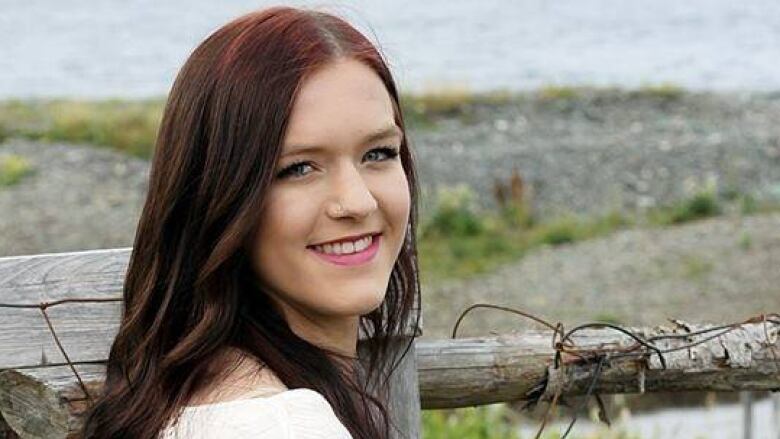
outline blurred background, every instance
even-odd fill
[[[636,326],[662,325],[671,317],[693,322],[725,323],[780,309],[780,73],[780,3],[775,1],[675,0],[467,1],[290,1],[283,4],[316,7],[344,16],[380,46],[396,76],[424,190],[420,239],[424,338],[448,338],[459,312],[476,302],[515,307],[570,326],[593,320]],[[0,256],[21,255],[131,246],[144,198],[155,134],[166,95],[181,64],[198,43],[230,18],[279,1],[0,0],[0,184]],[[614,397],[608,405],[617,422],[611,430],[582,418],[575,427],[573,437],[636,438],[740,438],[743,412],[735,394],[691,394]],[[503,404],[472,409],[424,412],[425,437],[533,437],[539,417]],[[460,327],[459,336],[481,336],[534,327],[512,315],[493,310],[472,311]],[[753,417],[755,437],[770,437],[772,401],[758,393]]]

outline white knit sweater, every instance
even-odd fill
[[[204,439],[208,438],[257,439],[352,439],[351,435],[337,417],[325,397],[317,391],[305,388],[299,388],[284,391],[268,396],[222,402],[197,406],[189,406],[184,408],[177,424],[168,426],[160,435],[160,439]]]

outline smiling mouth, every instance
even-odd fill
[[[381,239],[381,233],[368,235],[355,241],[340,242],[331,244],[329,243],[321,245],[308,246],[307,249],[311,251],[322,260],[333,264],[347,266],[361,265],[367,263],[372,260],[378,251]]]

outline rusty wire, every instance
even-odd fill
[[[68,299],[63,299],[50,302],[41,302],[37,304],[22,304],[0,303],[0,308],[31,309],[39,309],[58,349],[66,361],[64,364],[59,363],[52,364],[45,361],[45,354],[42,366],[66,365],[69,366],[85,396],[88,401],[92,403],[92,397],[80,375],[74,366],[77,364],[102,364],[106,361],[91,361],[73,362],[64,348],[46,311],[48,308],[69,303],[88,303],[111,302],[118,302],[124,300],[121,298],[72,298]],[[34,366],[27,367],[11,368],[14,369],[28,369]],[[1,372],[9,368],[0,368]]]
[[[780,361],[770,340],[767,323],[780,325],[780,314],[774,313],[757,315],[741,322],[721,325],[681,334],[663,334],[646,339],[630,330],[614,324],[602,322],[592,322],[581,324],[568,331],[564,331],[564,325],[560,322],[554,324],[531,313],[513,308],[489,304],[479,303],[470,306],[460,314],[453,328],[451,337],[455,340],[459,325],[467,313],[476,308],[491,308],[516,314],[536,322],[552,330],[551,347],[555,350],[554,365],[555,370],[566,365],[561,360],[562,353],[573,356],[584,362],[595,363],[595,369],[583,399],[573,412],[572,418],[561,439],[566,439],[589,398],[594,396],[599,406],[600,418],[609,425],[604,405],[599,394],[594,393],[602,371],[611,359],[633,356],[642,357],[652,354],[658,355],[661,366],[666,367],[664,354],[692,347],[723,335],[749,323],[762,323],[766,339],[777,370],[780,374]],[[58,349],[67,363],[49,363],[44,361],[44,366],[67,365],[73,373],[87,400],[92,401],[92,397],[76,368],[75,364],[104,364],[105,360],[72,362],[64,348],[46,311],[50,307],[71,303],[121,302],[123,298],[72,298],[34,304],[20,304],[0,303],[0,308],[14,308],[39,309]],[[627,347],[617,348],[578,348],[571,339],[576,332],[592,328],[609,328],[633,339],[635,344]],[[711,333],[716,331],[720,332],[684,345],[662,350],[653,344],[657,340],[687,338]],[[548,384],[548,376],[526,393],[527,403],[524,408],[534,405],[541,399]],[[545,412],[535,438],[540,438],[546,426],[551,412],[556,406],[562,396],[563,388],[559,387],[554,394]],[[13,368],[25,369],[39,366]]]
[[[541,324],[553,331],[551,345],[555,352],[553,364],[554,370],[565,366],[565,362],[560,361],[563,353],[577,358],[581,362],[595,364],[594,372],[583,398],[573,412],[571,420],[561,439],[565,439],[571,431],[580,413],[591,396],[595,397],[599,407],[599,418],[610,426],[603,401],[595,390],[603,369],[612,359],[628,357],[647,358],[651,355],[657,355],[662,368],[667,368],[667,363],[664,354],[690,348],[726,334],[746,324],[763,324],[765,338],[773,358],[776,370],[780,373],[780,361],[770,338],[766,323],[771,323],[780,326],[780,313],[761,314],[739,322],[710,327],[695,331],[682,327],[690,332],[679,334],[666,334],[654,336],[646,339],[627,328],[604,322],[590,322],[579,325],[566,332],[561,322],[554,324],[529,312],[510,307],[481,303],[476,303],[462,311],[453,328],[451,338],[455,340],[459,325],[467,313],[477,308],[497,309],[519,315]],[[604,328],[613,330],[634,339],[635,344],[625,347],[609,347],[591,348],[577,347],[571,337],[578,331],[594,328]],[[525,393],[524,399],[528,402],[521,409],[534,406],[544,395],[550,379],[549,374]],[[551,411],[556,407],[563,393],[563,386],[558,386],[552,397],[539,426],[535,439],[540,438],[547,424]],[[655,345],[658,340],[671,339],[688,339],[702,335],[708,336],[680,346],[662,349]],[[683,326],[673,320],[679,326]]]

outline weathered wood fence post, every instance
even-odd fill
[[[0,434],[9,428],[27,438],[70,438],[79,426],[80,417],[86,406],[86,400],[55,341],[39,308],[0,308],[0,419]],[[120,248],[80,252],[21,256],[0,258],[0,303],[21,305],[81,298],[120,298],[131,248]],[[66,352],[86,383],[91,394],[101,389],[105,365],[84,363],[104,361],[117,331],[121,309],[120,301],[95,303],[63,303],[45,309]],[[412,341],[412,346],[391,381],[391,401],[390,414],[399,432],[397,438],[419,438],[420,414],[414,341],[422,332],[413,330],[415,321],[421,310],[415,309],[406,325],[406,331],[391,345],[400,353]],[[361,349],[365,349],[366,335],[361,331],[359,336]]]
[[[400,433],[397,437],[420,437],[420,409],[454,408],[521,400],[551,400],[556,395],[566,396],[585,395],[590,388],[597,394],[689,391],[780,391],[780,321],[775,313],[770,321],[764,316],[736,325],[700,325],[678,322],[674,327],[620,328],[646,340],[653,340],[653,350],[610,327],[584,329],[569,337],[565,350],[555,344],[552,330],[528,330],[495,336],[437,340],[418,339],[413,343],[392,384],[391,416]],[[0,413],[12,430],[24,438],[70,438],[77,431],[87,400],[51,334],[39,308],[0,308]],[[86,297],[117,298],[120,292],[130,249],[112,249],[86,252],[0,258],[0,303],[31,304]],[[98,392],[103,383],[105,366],[88,362],[105,361],[118,324],[120,304],[117,300],[98,303],[65,303],[47,308],[47,312],[61,342],[82,377],[89,392]],[[395,342],[398,353],[416,336],[410,320],[403,336]],[[360,350],[365,348],[366,334],[360,333]],[[608,356],[609,367],[601,367]]]

